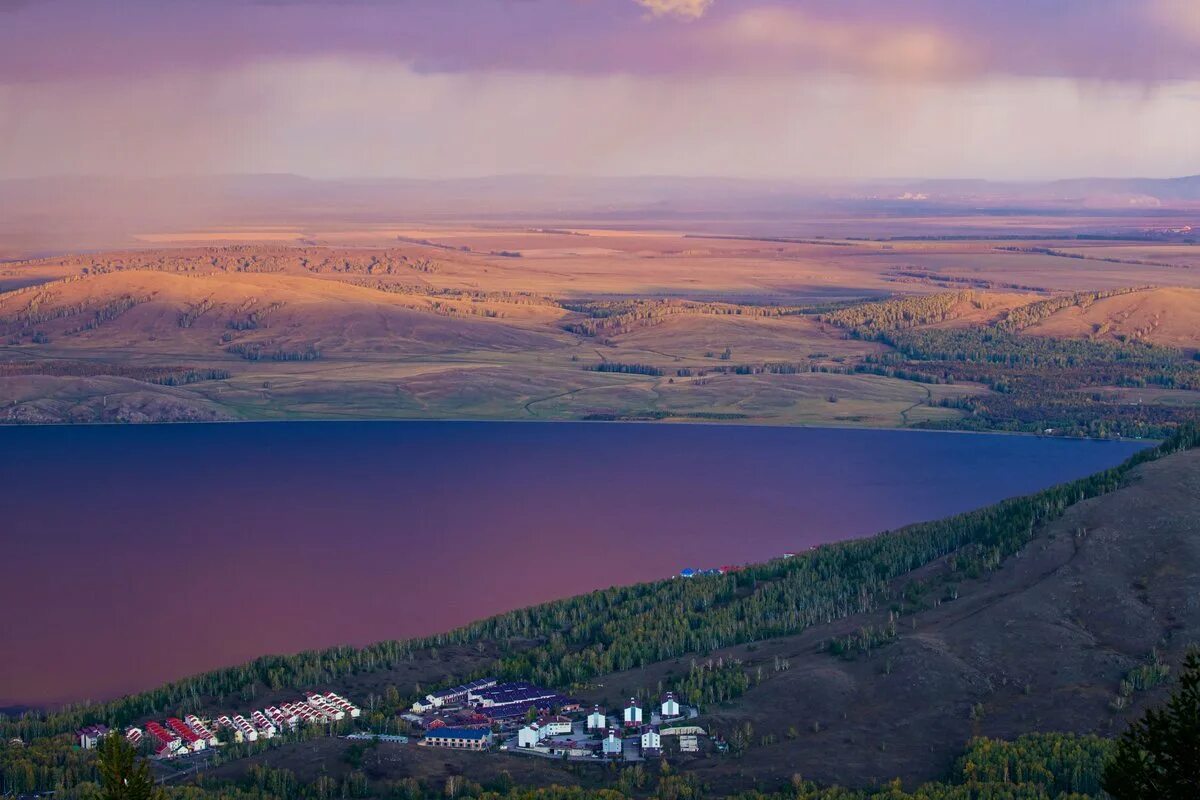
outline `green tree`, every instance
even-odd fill
[[[148,763],[138,757],[135,750],[124,737],[117,733],[112,733],[104,738],[99,746],[97,764],[105,800],[161,800],[162,794],[151,775]]]
[[[1115,800],[1143,800],[1150,797],[1159,800],[1193,800],[1200,789],[1200,650],[1194,649],[1187,654],[1179,686],[1164,707],[1148,710],[1143,718],[1132,725],[1119,739],[1115,752],[1105,768],[1103,787]]]

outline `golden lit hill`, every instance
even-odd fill
[[[1200,349],[1200,290],[1188,288],[1155,288],[1098,299],[1092,303],[1064,309],[1024,331],[1029,334],[1059,337],[1089,337],[1105,339],[1139,339],[1160,345]]]
[[[434,294],[394,287],[374,288],[340,281],[286,274],[217,273],[200,275],[136,270],[81,276],[0,295],[0,334],[9,345],[44,343],[81,350],[135,349],[146,354],[175,353],[312,353],[331,354],[340,352],[417,354],[461,350],[522,350],[554,343],[554,322],[564,312],[552,306],[497,301],[462,293]]]

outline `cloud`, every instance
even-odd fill
[[[1200,79],[1200,0],[821,0],[402,0],[213,0],[182,2],[123,0],[121,14],[113,15],[111,0],[0,0],[0,85],[105,76],[137,77],[148,71],[200,71],[313,57],[344,58],[368,57],[403,63],[422,73],[523,72],[530,74],[676,76],[847,74],[952,81],[1015,76],[1150,83]]]
[[[864,76],[829,76],[820,81],[794,74],[711,76],[550,75],[521,72],[424,74],[389,59],[359,58],[311,58],[224,67],[216,72],[149,72],[136,78],[113,77],[0,87],[0,177],[62,174],[297,173],[323,177],[362,176],[459,177],[505,173],[621,175],[656,174],[835,178],[980,176],[1013,179],[1078,175],[1182,174],[1195,170],[1194,130],[1200,129],[1199,81],[1148,89],[1099,84],[1086,93],[1068,79],[1004,78],[973,81],[883,82]]]
[[[654,17],[668,16],[675,16],[687,19],[697,19],[703,16],[715,0],[634,0],[637,4],[649,10]]]
[[[769,6],[747,9],[705,32],[705,46],[717,52],[723,51],[731,63],[750,61],[789,70],[812,68],[828,71],[898,78],[958,77],[976,73],[979,66],[970,52],[959,39],[936,26],[913,23],[893,23],[870,18],[862,20],[815,17],[793,8]]]
[[[1150,23],[1158,26],[1164,33],[1194,43],[1200,44],[1200,3],[1195,0],[1153,0],[1145,7]]]

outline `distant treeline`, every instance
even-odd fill
[[[61,359],[47,359],[16,362],[0,362],[0,378],[22,375],[42,375],[66,377],[93,377],[102,376],[124,378],[165,386],[179,386],[203,381],[228,379],[231,374],[228,370],[207,368],[191,368],[179,366],[147,367],[110,363]]]
[[[790,316],[809,312],[808,308],[797,306],[752,305],[743,304],[674,300],[637,300],[608,301],[561,302],[562,308],[587,315],[587,319],[564,324],[562,329],[587,337],[607,337],[657,325],[673,316],[690,314],[695,315],[763,317]]]
[[[582,419],[586,421],[646,421],[672,419],[687,419],[721,421],[729,421],[749,418],[745,413],[726,412],[692,411],[694,412],[662,410],[647,410],[616,413],[600,412],[587,414]]]
[[[254,361],[266,360],[279,361],[311,361],[318,360],[321,356],[320,351],[315,347],[311,345],[301,350],[291,350],[280,348],[272,350],[257,343],[236,343],[229,345],[225,348],[226,352],[238,355],[245,360]]]
[[[882,340],[896,348],[897,354],[877,358],[881,364],[927,374],[946,382],[978,382],[986,385],[996,393],[943,400],[942,404],[969,412],[965,419],[925,423],[933,427],[1039,432],[1048,429],[1064,435],[1165,437],[1178,425],[1200,421],[1200,409],[1196,405],[1122,401],[1097,390],[1113,387],[1200,390],[1200,363],[1183,352],[1138,341],[1112,342],[1019,335],[992,328],[969,328],[954,330],[924,329],[883,334]]]
[[[634,374],[652,376],[662,376],[665,372],[660,368],[645,364],[612,362],[606,361],[598,364],[585,366],[584,370],[607,373],[613,373]]]
[[[1200,365],[1197,358],[1175,348],[1156,346],[1143,340],[1149,329],[1113,340],[1055,338],[1021,333],[1066,308],[1085,308],[1103,299],[1147,290],[1143,287],[1077,293],[1045,299],[1011,309],[993,325],[946,328],[926,327],[953,318],[978,302],[972,291],[895,299],[838,310],[820,318],[847,330],[850,336],[882,342],[895,351],[866,357],[854,370],[931,383],[982,383],[997,393],[942,399],[938,404],[966,412],[961,418],[920,422],[923,427],[1034,432],[1050,431],[1064,435],[1164,437],[1179,425],[1200,421],[1200,409],[1196,405],[1121,401],[1096,390],[1113,387],[1200,390]],[[1094,332],[1097,336],[1107,332],[1101,327]]]

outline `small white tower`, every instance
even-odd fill
[[[635,698],[631,698],[627,706],[624,711],[624,724],[627,726],[641,725],[643,717],[642,710],[638,705]]]
[[[606,717],[597,704],[587,718],[587,731],[603,731],[607,726],[607,721]]]

